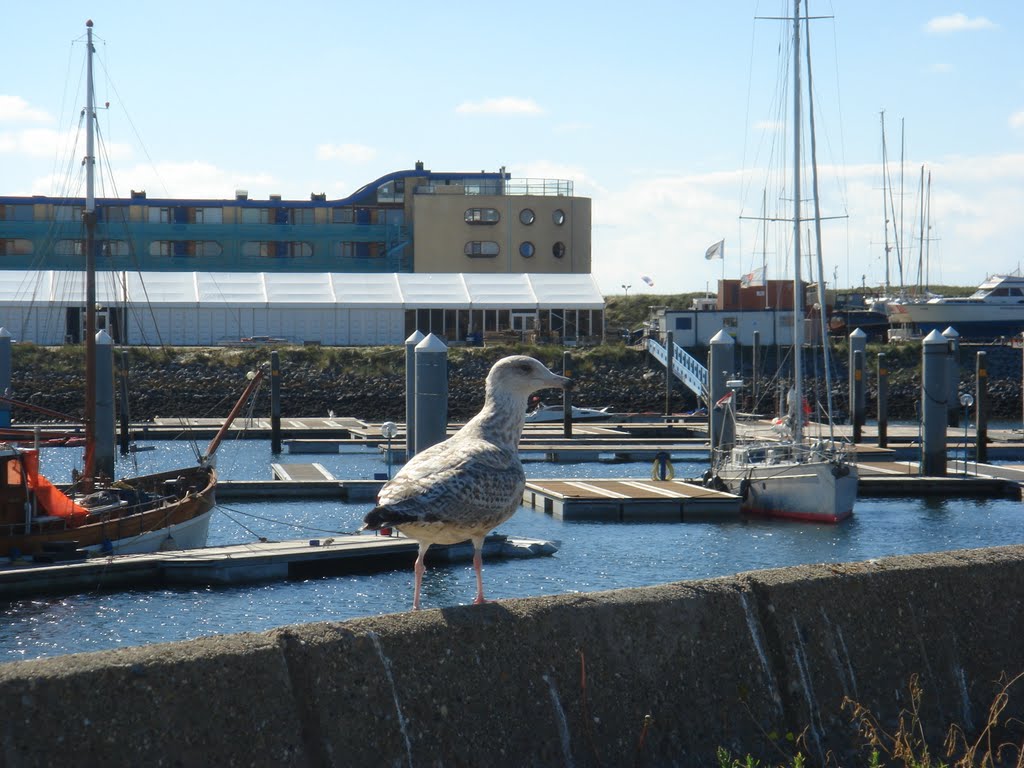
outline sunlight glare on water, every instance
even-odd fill
[[[750,519],[728,522],[662,523],[564,522],[524,507],[498,531],[508,535],[558,541],[560,550],[552,557],[485,562],[485,586],[490,599],[598,591],[725,575],[743,571],[805,563],[856,561],[893,555],[1022,543],[1020,501],[941,499],[859,499],[852,519],[836,526]],[[260,631],[289,624],[346,619],[409,610],[412,596],[412,569],[214,588],[137,590],[25,599],[0,604],[0,662],[246,631]],[[272,500],[223,503],[211,522],[209,544],[245,543],[260,536],[273,540],[321,538],[357,530],[371,504],[315,500]],[[270,462],[320,463],[337,478],[368,479],[388,470],[377,451],[369,448],[346,454],[272,456],[267,441],[235,441],[224,444],[218,453],[218,471],[224,480],[270,479]],[[423,606],[428,609],[470,603],[476,591],[470,563],[429,567],[424,581]],[[650,464],[554,464],[525,462],[527,478],[649,477]],[[118,460],[118,473],[148,472],[193,463],[195,455],[187,443],[155,442],[156,449]],[[67,478],[81,456],[81,448],[46,451],[41,470],[56,480]],[[676,461],[676,477],[698,477],[707,465]]]

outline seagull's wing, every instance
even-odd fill
[[[446,513],[462,516],[467,513],[484,517],[503,512],[521,500],[525,484],[525,477],[518,457],[485,440],[469,439],[450,439],[418,454],[382,489],[378,498],[378,505],[402,516],[429,522],[442,519]]]

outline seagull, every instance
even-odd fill
[[[520,504],[525,486],[525,476],[518,452],[528,398],[535,391],[547,388],[570,388],[571,380],[552,372],[538,360],[527,356],[517,355],[503,358],[493,365],[486,379],[485,402],[480,412],[451,437],[416,454],[381,490],[375,508],[364,517],[364,531],[394,526],[420,544],[415,566],[413,610],[419,610],[425,554],[431,544],[451,544],[470,539],[474,548],[473,565],[478,586],[474,604],[485,603],[482,576],[482,548],[485,535],[512,516]]]

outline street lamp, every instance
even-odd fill
[[[621,286],[624,290],[625,294],[625,297],[628,298],[628,291],[631,287],[631,284],[621,284]]]
[[[968,471],[967,466],[968,450],[967,446],[968,434],[968,411],[974,404],[974,396],[969,392],[962,392],[959,396],[959,403],[963,408],[964,418],[964,441],[963,445],[964,459],[964,475],[966,476]]]
[[[391,421],[382,422],[381,429],[382,436],[386,438],[387,442],[386,455],[387,453],[387,468],[388,466],[387,476],[390,481],[391,477],[392,459],[391,443],[392,439],[396,437],[398,433],[397,425]]]

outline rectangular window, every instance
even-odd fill
[[[82,217],[83,206],[55,205],[55,217],[57,221],[80,221]]]
[[[309,225],[314,223],[314,209],[310,208],[297,208],[293,209],[290,209],[290,223],[297,225]]]
[[[32,221],[34,217],[33,209],[33,205],[0,205],[0,221]]]
[[[675,330],[692,330],[692,317],[675,317]]]
[[[148,221],[151,223],[158,223],[163,224],[170,223],[171,219],[171,209],[168,207],[160,207],[152,206],[148,208]]]
[[[98,209],[99,214],[103,220],[113,223],[123,223],[129,221],[128,206],[116,205],[118,206],[108,206]]]
[[[333,223],[350,224],[354,222],[354,213],[352,208],[334,208],[332,212],[332,219]]]
[[[223,209],[219,207],[199,207],[194,209],[194,219],[196,224],[219,224],[223,223]]]
[[[242,209],[242,215],[241,219],[243,224],[266,224],[270,223],[270,214],[269,209],[263,208],[253,208],[247,207]]]

